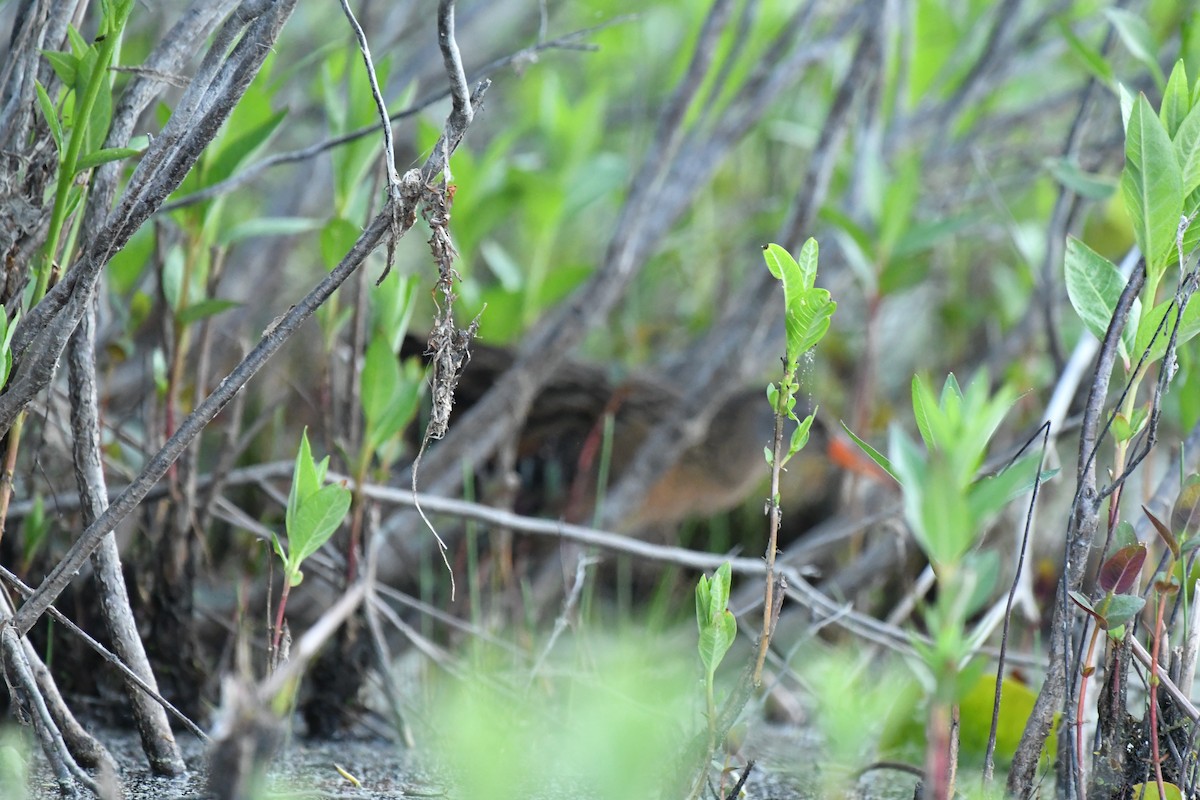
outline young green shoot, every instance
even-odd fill
[[[816,410],[801,421],[795,413],[796,395],[800,388],[797,376],[800,358],[814,348],[827,332],[837,305],[827,290],[815,286],[819,244],[811,237],[802,246],[798,260],[777,244],[769,244],[762,249],[770,273],[784,285],[786,345],[781,382],[767,386],[767,396],[775,415],[775,428],[771,445],[765,448],[766,460],[771,469],[771,492],[768,504],[769,534],[766,556],[767,571],[765,584],[763,622],[754,677],[755,686],[760,685],[775,614],[775,560],[781,515],[779,484],[780,473],[790,459],[806,445]],[[795,424],[785,449],[783,439],[785,419]]]
[[[286,543],[277,536],[273,536],[274,549],[283,564],[284,582],[277,610],[270,653],[272,670],[278,666],[279,650],[285,624],[284,616],[290,589],[300,584],[303,579],[301,567],[304,561],[326,543],[342,522],[350,507],[351,493],[345,486],[333,484],[324,485],[329,459],[328,455],[318,463],[313,457],[305,429],[295,461],[292,484],[285,515]]]
[[[706,709],[708,732],[708,753],[716,752],[716,736],[717,712],[715,698],[715,673],[736,638],[737,624],[734,615],[728,608],[731,584],[731,565],[727,561],[717,569],[711,578],[701,574],[695,590],[697,623],[699,631],[698,649],[704,670]],[[693,797],[697,797],[704,784],[702,776],[693,787]]]

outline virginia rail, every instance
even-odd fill
[[[559,517],[568,521],[585,523],[592,518],[601,449],[607,446],[610,457],[610,484],[618,481],[654,427],[683,409],[683,399],[676,388],[643,373],[616,380],[603,365],[566,361],[534,400],[517,444],[516,471],[521,481],[513,508],[520,513]],[[621,527],[642,534],[670,527],[686,519],[710,517],[740,505],[757,488],[762,487],[768,474],[762,448],[771,441],[774,421],[763,387],[748,387],[734,393],[719,409],[704,439],[690,450],[652,487],[640,509]],[[511,351],[476,342],[457,389],[455,411],[463,411],[479,400],[514,361]],[[787,492],[799,506],[811,505],[815,495],[831,496],[832,471],[823,467],[816,476],[804,468],[793,468]],[[401,356],[421,355],[424,344],[410,336],[405,341]],[[826,439],[825,430],[814,424],[812,448],[820,448]],[[605,416],[612,417],[611,436],[605,444]],[[827,465],[827,458],[811,459]]]

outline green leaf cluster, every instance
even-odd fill
[[[806,445],[816,410],[801,421],[795,413],[796,395],[800,388],[797,376],[800,357],[809,352],[827,333],[837,306],[826,289],[815,287],[819,245],[812,237],[803,244],[798,260],[777,244],[769,244],[763,248],[766,264],[771,274],[783,284],[785,299],[786,351],[783,377],[779,384],[768,384],[767,396],[773,410],[795,423],[787,449],[781,460],[781,467]],[[774,451],[769,446],[764,451],[768,465],[773,463]]]
[[[977,480],[990,440],[1015,399],[1012,391],[1006,387],[990,396],[985,375],[976,376],[964,393],[952,373],[946,379],[939,397],[918,375],[912,381],[912,402],[917,425],[925,446],[923,450],[896,425],[889,432],[889,459],[885,467],[903,486],[906,518],[916,539],[936,569],[957,563],[973,547],[987,522],[1020,490],[1033,482],[1034,466],[1029,458],[994,476]]]
[[[289,586],[297,586],[302,580],[301,564],[327,542],[345,517],[350,507],[351,493],[344,485],[323,485],[329,462],[328,456],[318,462],[313,458],[306,431],[302,433],[301,443],[294,464],[293,479],[286,510],[285,522],[287,545],[277,536],[273,537],[274,549],[283,563],[285,579]]]
[[[74,180],[78,174],[101,164],[127,157],[140,151],[129,147],[103,148],[111,122],[113,106],[112,79],[108,69],[117,57],[123,32],[133,7],[133,0],[109,0],[101,4],[102,15],[95,43],[89,45],[72,25],[67,27],[71,52],[42,51],[64,87],[58,105],[52,100],[48,91],[40,82],[35,85],[39,108],[53,137],[58,155],[58,172],[47,238],[35,270],[35,281],[26,307],[40,301],[47,291],[54,262],[59,256],[67,218],[81,203],[87,191]],[[64,261],[70,260],[69,244],[61,252]]]
[[[699,630],[699,653],[705,669],[706,684],[711,687],[717,669],[736,637],[737,626],[735,617],[727,607],[730,595],[731,579],[731,565],[727,561],[710,577],[703,575],[699,578],[696,588],[696,617]]]
[[[1200,243],[1200,225],[1192,224],[1200,211],[1200,82],[1190,82],[1183,58],[1177,61],[1169,77],[1162,80],[1163,97],[1157,112],[1144,95],[1135,96],[1118,86],[1126,129],[1125,164],[1120,183],[1122,196],[1145,264],[1145,284],[1121,332],[1119,352],[1127,372],[1140,363],[1143,371],[1134,376],[1134,386],[1114,428],[1118,443],[1127,442],[1145,423],[1134,405],[1137,387],[1147,367],[1164,357],[1173,332],[1179,346],[1200,335],[1200,305],[1189,303],[1179,308],[1184,295],[1177,291],[1160,298],[1168,268],[1183,264]],[[1067,243],[1064,267],[1066,284],[1071,304],[1091,335],[1104,338],[1127,280],[1113,263],[1073,237]],[[1127,46],[1135,53],[1152,52],[1144,24],[1116,11],[1109,13]]]

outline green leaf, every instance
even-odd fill
[[[1181,169],[1181,189],[1183,196],[1188,197],[1200,186],[1200,106],[1195,106],[1174,133],[1173,142]]]
[[[82,59],[90,47],[87,42],[73,25],[68,24],[67,29],[67,36],[73,53],[77,59]]]
[[[893,257],[880,271],[878,279],[878,292],[881,297],[891,296],[917,286],[928,277],[932,259],[925,257],[901,257],[900,253],[909,239],[905,235],[893,252]],[[917,235],[918,230],[909,232]]]
[[[808,442],[811,426],[815,417],[815,408],[813,413],[809,414],[805,419],[798,424],[792,434],[785,460],[789,459],[801,450]]]
[[[323,546],[337,529],[349,510],[351,499],[351,492],[342,485],[327,485],[303,500],[294,521],[294,528],[288,530],[292,561],[297,564],[301,563]]]
[[[789,333],[789,351],[794,352],[793,361],[798,360],[799,356],[811,349],[824,337],[830,326],[832,317],[838,307],[827,290],[820,288],[812,288],[803,292],[794,305],[789,306],[787,321]]]
[[[1131,114],[1126,136],[1126,162],[1122,177],[1122,190],[1138,243],[1146,259],[1149,283],[1156,283],[1175,252],[1175,239],[1183,207],[1182,172],[1171,140],[1144,95],[1139,95]]]
[[[178,322],[184,325],[189,325],[203,319],[211,317],[230,309],[240,307],[241,303],[231,300],[215,298],[208,298],[189,305],[177,313],[176,317]]]
[[[851,431],[845,423],[841,422],[842,428],[857,446],[899,484],[901,482],[898,474],[889,459]]]
[[[1165,800],[1183,800],[1184,795],[1180,787],[1170,782],[1164,782],[1164,792],[1160,793],[1156,782],[1152,782],[1140,783],[1131,786],[1131,797],[1135,800],[1157,800],[1161,797]]]
[[[1136,100],[1127,87],[1123,84],[1118,83],[1117,88],[1120,109],[1122,117],[1123,129],[1128,130],[1129,123]]]
[[[717,620],[728,605],[731,587],[731,566],[730,562],[725,562],[714,572],[710,587],[710,620]]]
[[[336,267],[349,251],[362,233],[362,228],[350,221],[340,217],[334,217],[327,222],[321,231],[319,239],[321,256],[327,270],[331,270]]]
[[[366,352],[361,379],[361,399],[368,441],[372,449],[377,448],[391,433],[379,430],[381,421],[387,416],[389,408],[400,389],[400,368],[398,360],[386,341],[381,338],[374,338],[369,344]]]
[[[86,136],[82,153],[86,155],[101,149],[106,141],[111,122],[113,110],[112,101],[112,86],[106,75],[101,75],[95,96],[88,115]],[[107,71],[108,61],[96,68]]]
[[[384,281],[375,288],[371,296],[371,310],[372,314],[371,337],[385,337],[394,353],[399,351],[404,337],[408,329],[410,320],[416,306],[416,295],[421,283],[415,275],[401,275],[399,270],[393,270]]]
[[[1077,591],[1070,591],[1069,596],[1078,606],[1090,615],[1099,617],[1094,607],[1089,598]]]
[[[939,413],[931,391],[918,375],[914,375],[911,384],[911,397],[915,421],[926,448],[931,451],[938,448],[938,444],[931,419]]]
[[[73,87],[76,82],[76,74],[78,66],[78,58],[70,53],[42,50],[41,52],[65,87]]]
[[[235,136],[221,148],[215,159],[205,170],[204,183],[200,188],[217,183],[227,178],[248,158],[269,139],[287,115],[287,109],[273,113],[260,123],[249,128]]]
[[[812,289],[815,285],[818,263],[818,244],[815,238],[809,237],[802,246],[801,251],[796,261],[801,273],[803,289]]]
[[[972,525],[977,529],[986,524],[1012,500],[1028,490],[1033,486],[1038,464],[1038,455],[1030,455],[1021,459],[997,475],[983,478],[971,485],[968,491],[968,503]]]
[[[35,86],[40,109],[54,139],[60,159],[64,155],[63,143],[63,130],[55,108],[46,91],[40,82],[35,82]]]
[[[1075,237],[1068,237],[1065,256],[1065,282],[1071,304],[1089,331],[1101,342],[1104,338],[1126,283],[1119,270],[1112,262],[1096,253]],[[1135,342],[1137,313],[1136,308],[1122,332],[1121,341],[1127,355],[1131,352]]]
[[[1176,308],[1171,300],[1165,300],[1144,315],[1138,325],[1136,340],[1132,357],[1138,360],[1143,352],[1150,351],[1146,362],[1151,363],[1162,358],[1165,354],[1171,331],[1176,322]],[[1177,337],[1177,345],[1181,345],[1195,337],[1200,331],[1200,303],[1189,302],[1179,320],[1179,327]],[[1165,315],[1167,321],[1162,325]]]
[[[784,283],[785,296],[788,364],[793,366],[802,354],[813,347],[826,333],[836,306],[827,290],[815,288],[814,284],[817,269],[818,247],[815,239],[809,239],[802,248],[799,262],[780,246],[771,244],[764,247],[764,258],[771,273]]]
[[[706,575],[702,574],[698,580],[695,592],[696,606],[696,617],[698,626],[698,630],[702,633],[705,628],[709,625],[710,621],[709,611],[711,599],[710,578]]]
[[[129,147],[114,147],[101,149],[90,152],[80,158],[76,164],[75,169],[76,174],[83,172],[103,164],[139,155],[142,151],[138,149]]]
[[[923,534],[917,537],[930,561],[936,566],[958,563],[973,545],[977,530],[973,523],[972,514],[967,498],[955,483],[954,471],[948,460],[934,455],[927,467],[927,477],[920,491],[916,493],[919,501],[919,521],[910,519],[910,525],[916,523]],[[905,494],[909,494],[909,486],[905,484]]]
[[[316,219],[301,217],[258,217],[237,224],[222,232],[217,241],[219,245],[226,246],[250,238],[265,236],[273,237],[292,236],[315,230],[321,226],[321,222]]]
[[[1111,597],[1106,608],[1100,625],[1101,629],[1110,630],[1118,626],[1122,626],[1130,621],[1141,611],[1145,604],[1145,599],[1137,595],[1117,594]]]
[[[273,549],[283,562],[286,564],[288,560],[287,552],[285,547],[280,538],[276,533],[272,532],[271,536]]]
[[[179,311],[183,293],[184,263],[185,259],[182,249],[178,246],[172,246],[168,251],[162,265],[160,279],[163,296],[169,308],[173,311]]]
[[[1061,17],[1058,23],[1059,30],[1064,39],[1079,62],[1086,70],[1103,83],[1111,86],[1114,81],[1114,75],[1110,64],[1100,51],[1081,40]]]
[[[724,610],[701,631],[698,644],[698,648],[701,660],[709,676],[714,673],[728,651],[736,637],[736,620],[730,611]]]
[[[75,106],[77,111],[86,94],[86,90],[98,62],[98,53],[97,49],[89,46],[79,58],[76,73],[76,82],[71,88],[74,93]],[[72,126],[81,125],[85,121],[75,115]]]
[[[1178,59],[1167,82],[1160,108],[1160,118],[1168,135],[1173,138],[1182,122],[1188,115],[1191,109],[1190,88],[1183,60]]]
[[[383,417],[377,421],[371,433],[369,444],[373,449],[378,450],[405,430],[415,420],[420,404],[420,399],[428,382],[424,381],[425,367],[420,358],[410,358],[403,365],[397,390],[391,399]]]
[[[1110,8],[1104,12],[1116,30],[1123,43],[1133,56],[1151,71],[1159,88],[1165,84],[1165,78],[1157,61],[1156,54],[1158,49],[1148,25],[1142,17],[1124,9]]]
[[[316,492],[320,487],[321,480],[315,463],[313,459],[307,435],[307,427],[302,432],[302,438],[294,464],[293,478],[285,518],[285,526],[290,536],[294,528],[294,520],[297,515],[304,500]]]
[[[1106,176],[1085,172],[1072,160],[1059,158],[1057,159],[1048,159],[1045,163],[1052,176],[1065,188],[1085,199],[1099,201],[1106,200],[1116,189],[1116,182]]]

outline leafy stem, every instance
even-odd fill
[[[87,139],[89,119],[104,82],[108,77],[108,69],[120,44],[121,36],[133,6],[133,0],[117,0],[109,4],[101,25],[95,61],[82,97],[77,97],[74,114],[74,123],[65,153],[61,150],[55,195],[43,259],[38,265],[35,286],[28,306],[34,306],[46,293],[67,214],[69,196],[80,164],[81,154]]]
[[[764,246],[764,258],[771,274],[782,282],[785,296],[786,346],[783,375],[779,385],[768,384],[767,395],[775,415],[774,433],[771,446],[765,449],[765,457],[771,469],[770,497],[768,501],[768,535],[762,628],[754,675],[755,686],[760,685],[773,626],[775,603],[775,563],[781,517],[779,494],[780,473],[790,459],[806,445],[815,415],[815,410],[801,421],[795,412],[799,359],[814,348],[827,332],[837,305],[827,290],[815,286],[818,256],[818,243],[810,237],[803,245],[798,258],[794,258],[783,248],[775,244]],[[784,443],[785,418],[796,424],[785,450]]]

